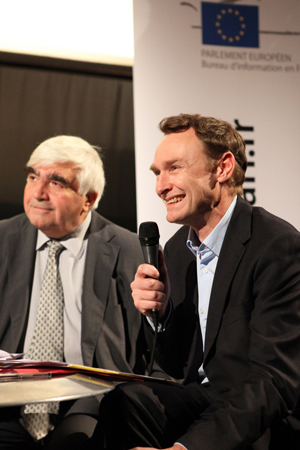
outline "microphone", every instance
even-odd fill
[[[144,222],[140,224],[139,231],[139,238],[143,253],[145,262],[154,266],[158,269],[158,259],[159,239],[160,235],[159,234],[159,230],[156,222]],[[152,313],[152,317],[155,327],[159,326],[158,325],[159,317],[159,311],[153,308]]]
[[[158,269],[158,260],[159,238],[160,237],[158,227],[155,222],[144,222],[140,224],[139,231],[139,238],[143,253],[145,262],[154,266]],[[159,310],[155,309],[152,309],[152,318],[154,325],[155,331],[153,343],[149,368],[149,376],[151,376],[153,368],[154,358],[156,347],[157,338],[159,321]]]
[[[140,224],[139,231],[139,238],[143,253],[144,257],[146,263],[153,265],[158,269],[158,258],[159,240],[159,236],[160,238],[158,227],[156,222],[144,222]]]

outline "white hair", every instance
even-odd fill
[[[102,196],[105,184],[105,178],[102,160],[98,152],[100,149],[92,146],[86,141],[79,137],[62,135],[48,139],[40,144],[32,153],[26,165],[28,167],[39,165],[44,167],[58,163],[72,163],[76,172],[77,179],[79,183],[79,195],[85,195],[91,192],[97,193],[97,197],[91,209],[96,209]]]

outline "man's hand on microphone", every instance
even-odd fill
[[[170,287],[169,280],[162,252],[159,250],[158,259],[158,271],[153,265],[147,264],[143,264],[138,267],[134,280],[131,284],[132,294],[135,306],[143,315],[151,317],[153,308],[159,310],[160,319],[164,316],[168,305],[168,301],[170,293]]]

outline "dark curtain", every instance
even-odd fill
[[[12,61],[0,61],[0,171],[0,219],[9,217],[23,211],[22,205],[25,176],[23,169],[31,153],[39,143],[50,137],[62,134],[80,136],[91,144],[101,146],[106,178],[106,188],[98,209],[101,214],[116,223],[136,232],[135,170],[134,161],[133,98],[132,76],[115,73],[111,75],[100,70],[94,70],[96,65],[79,65],[76,71],[76,64],[61,67],[57,60],[37,59],[48,63],[39,65],[36,59],[33,64],[16,64]]]

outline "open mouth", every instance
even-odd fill
[[[184,197],[185,196],[177,196],[179,197],[175,197],[169,200],[167,200],[165,201],[167,205],[177,203],[182,201]]]

